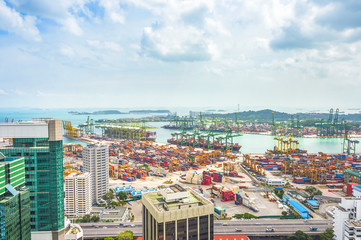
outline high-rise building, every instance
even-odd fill
[[[333,213],[333,227],[335,239],[349,239],[349,238],[345,238],[346,235],[349,236],[349,230],[355,228],[351,226],[354,226],[357,221],[361,220],[361,198],[357,198],[347,197],[341,199],[341,203],[339,203],[339,205],[334,208]]]
[[[83,217],[85,215],[90,213],[92,206],[91,184],[91,180],[90,173],[87,172],[82,174],[78,173],[72,173],[68,175],[65,179],[64,189],[65,191],[65,212],[66,216],[73,218]]]
[[[30,189],[30,198],[31,208],[30,210],[31,220],[32,240],[43,239],[64,239],[64,200],[63,177],[62,123],[60,120],[46,119],[38,119],[30,122],[4,123],[0,123],[0,137],[7,138],[12,138],[13,144],[9,147],[2,147],[0,150],[6,157],[23,157],[25,160],[25,185]]]
[[[92,198],[92,203],[96,203],[101,201],[101,197],[108,191],[109,187],[109,151],[108,146],[104,145],[89,145],[83,148],[83,171],[91,174]]]
[[[9,239],[16,239],[29,240],[31,239],[30,216],[30,195],[29,191],[25,186],[25,171],[24,158],[7,158],[2,154],[0,152],[0,239],[6,240]]]
[[[180,240],[213,240],[213,225],[214,221],[213,219],[214,207],[212,203],[191,189],[186,189],[179,185],[176,184],[160,190],[157,192],[151,192],[143,194],[142,199],[143,208],[142,212],[143,216],[143,240],[152,240],[154,239],[165,240],[175,239]]]

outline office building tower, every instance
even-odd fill
[[[30,191],[32,240],[43,239],[64,239],[64,204],[63,171],[62,124],[61,120],[45,119],[35,119],[30,122],[4,123],[0,123],[0,137],[7,138],[12,138],[12,146],[0,148],[0,150],[6,157],[23,157],[25,161],[25,184]]]
[[[72,173],[68,175],[65,179],[64,187],[65,193],[65,213],[67,217],[74,218],[78,218],[90,213],[92,205],[91,192],[91,182],[90,173],[85,173],[79,174],[81,173]]]
[[[25,169],[24,158],[7,158],[0,152],[0,239],[6,240],[9,239],[16,239],[29,240],[31,239],[30,216],[30,192],[25,186]]]
[[[92,199],[92,203],[102,202],[101,197],[108,191],[109,187],[109,151],[108,146],[102,145],[89,145],[83,148],[83,171],[91,173]]]
[[[179,185],[177,184],[162,189],[157,192],[152,192],[144,193],[142,197],[143,210],[143,240],[150,240],[157,239],[162,240],[169,240],[173,239],[182,240],[213,240],[213,219],[214,207],[212,203],[191,189],[186,189]]]

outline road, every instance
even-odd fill
[[[332,220],[309,220],[306,222],[303,220],[295,220],[260,219],[256,220],[223,221],[215,221],[214,226],[214,234],[236,233],[236,229],[241,230],[241,233],[249,236],[266,234],[266,227],[269,226],[274,228],[274,232],[267,232],[267,235],[291,234],[299,230],[309,233],[315,233],[314,231],[310,231],[310,227],[318,227],[317,232],[324,232],[328,228],[332,227]],[[124,231],[129,230],[133,231],[135,235],[142,235],[142,222],[125,223],[127,227],[121,226],[116,223],[86,223],[80,224],[83,229],[85,237],[98,237],[115,236]],[[134,227],[128,226],[134,223]]]

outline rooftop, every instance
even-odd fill
[[[359,227],[361,227],[361,220],[346,220],[345,223],[346,224],[350,226]]]
[[[190,196],[185,200],[183,199],[176,201],[170,202],[166,202],[163,196],[158,192],[151,192],[143,194],[143,198],[147,198],[147,199],[153,206],[156,210],[161,211],[168,211],[174,209],[179,209],[183,207],[187,207],[188,208],[194,206],[202,206],[208,204],[208,200],[204,199],[200,196],[199,197],[196,193],[189,189],[185,189],[181,187],[179,190],[176,186],[173,190],[177,191],[181,191],[186,193]],[[171,185],[171,190],[166,190],[168,191],[172,191],[172,187]],[[209,202],[209,204],[213,204],[211,203]]]

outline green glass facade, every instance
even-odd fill
[[[0,150],[6,157],[24,157],[25,161],[25,182],[26,186],[30,191],[30,199],[31,231],[57,231],[64,228],[64,202],[63,179],[63,159],[62,140],[56,141],[51,141],[47,138],[13,138],[13,147],[1,148]]]
[[[0,161],[0,234],[0,240],[16,240],[20,239],[25,240],[31,240],[30,214],[30,192],[25,186],[25,173],[24,158],[1,158]]]

